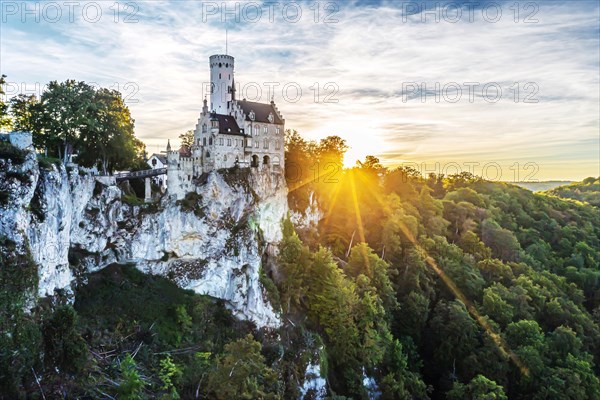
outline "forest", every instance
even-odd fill
[[[349,168],[341,168],[347,143],[336,135],[314,142],[305,140],[295,131],[286,132],[286,178],[289,191],[290,218],[283,222],[284,237],[279,247],[278,270],[265,271],[260,278],[274,307],[282,313],[283,327],[276,331],[261,330],[234,318],[221,301],[180,289],[166,278],[141,274],[132,265],[115,265],[87,276],[77,287],[74,305],[40,301],[31,312],[25,312],[37,284],[37,269],[30,257],[5,238],[0,238],[0,331],[0,398],[237,399],[299,399],[307,365],[318,361],[332,399],[499,399],[534,400],[600,399],[600,262],[598,258],[600,239],[599,209],[589,204],[533,192],[509,184],[485,181],[474,175],[424,176],[409,168],[385,169],[373,155]],[[322,213],[317,226],[294,225],[293,218],[315,204]]]

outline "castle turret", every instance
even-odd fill
[[[211,83],[210,110],[220,114],[229,114],[229,112],[232,108],[232,103],[234,90],[233,86],[234,82],[234,57],[227,55],[214,55],[209,58],[211,77]]]

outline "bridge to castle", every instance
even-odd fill
[[[148,178],[157,176],[167,174],[167,168],[156,168],[158,169],[153,169],[137,171],[127,172],[118,173],[113,175],[116,181],[121,181],[133,179],[138,178]]]
[[[151,202],[152,198],[151,187],[151,178],[161,175],[167,175],[167,168],[158,168],[156,169],[152,169],[137,171],[123,172],[114,174],[110,176],[98,176],[95,178],[108,178],[113,179],[117,182],[126,181],[133,179],[145,179],[145,202]]]

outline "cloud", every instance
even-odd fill
[[[568,178],[580,178],[597,172],[599,79],[598,3],[588,2],[540,2],[534,16],[521,2],[517,24],[511,2],[502,2],[502,19],[492,24],[482,11],[491,3],[483,2],[473,13],[473,22],[468,21],[469,2],[461,2],[464,17],[454,24],[444,19],[444,2],[426,2],[427,13],[406,10],[407,2],[385,1],[335,2],[339,9],[314,9],[313,2],[298,2],[302,18],[292,23],[293,8],[286,17],[281,6],[274,10],[271,23],[265,3],[260,21],[251,23],[247,3],[226,2],[227,10],[235,10],[224,23],[222,9],[210,16],[207,8],[212,2],[181,1],[175,2],[145,1],[134,2],[138,10],[119,8],[117,23],[110,2],[97,2],[102,5],[102,18],[94,24],[77,12],[73,23],[64,19],[55,24],[10,16],[1,25],[0,68],[10,82],[29,83],[74,78],[117,88],[128,94],[137,132],[153,152],[185,130],[194,128],[202,105],[202,84],[209,79],[208,56],[225,51],[225,27],[229,28],[229,53],[236,57],[236,82],[243,86],[254,82],[264,88],[261,101],[269,101],[266,82],[278,82],[274,98],[286,120],[286,126],[314,139],[335,133],[345,137],[351,146],[349,158],[362,158],[367,154],[378,154],[386,164],[427,160],[514,161],[531,160],[547,166],[544,179],[562,174],[561,165],[570,165]],[[454,83],[463,87],[461,102],[451,103],[444,99],[443,86]],[[496,103],[488,102],[481,88],[488,83],[497,83],[502,89],[502,98]],[[300,86],[303,95],[298,102],[287,100],[282,90],[285,84]],[[479,82],[471,103],[464,83]],[[425,84],[425,91],[406,90],[409,83]],[[528,96],[538,99],[538,103],[523,103]],[[451,99],[457,92],[451,88],[444,93]],[[137,19],[138,23],[125,23],[124,18]],[[539,23],[523,23],[528,16]],[[527,83],[535,83],[540,90],[536,92]]]

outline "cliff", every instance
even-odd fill
[[[106,185],[77,168],[45,163],[40,165],[33,151],[16,151],[17,156],[0,158],[0,235],[28,248],[37,266],[39,278],[38,295],[44,297],[60,293],[72,299],[73,285],[85,281],[86,273],[98,270],[114,263],[132,263],[143,272],[167,277],[183,288],[225,300],[237,317],[254,321],[258,326],[276,327],[281,324],[279,317],[267,300],[267,294],[260,282],[260,267],[276,255],[276,245],[281,238],[281,221],[287,213],[287,190],[283,176],[266,170],[232,170],[210,173],[196,191],[180,201],[164,196],[157,203],[146,205],[131,205],[124,202],[122,189],[114,185]]]

